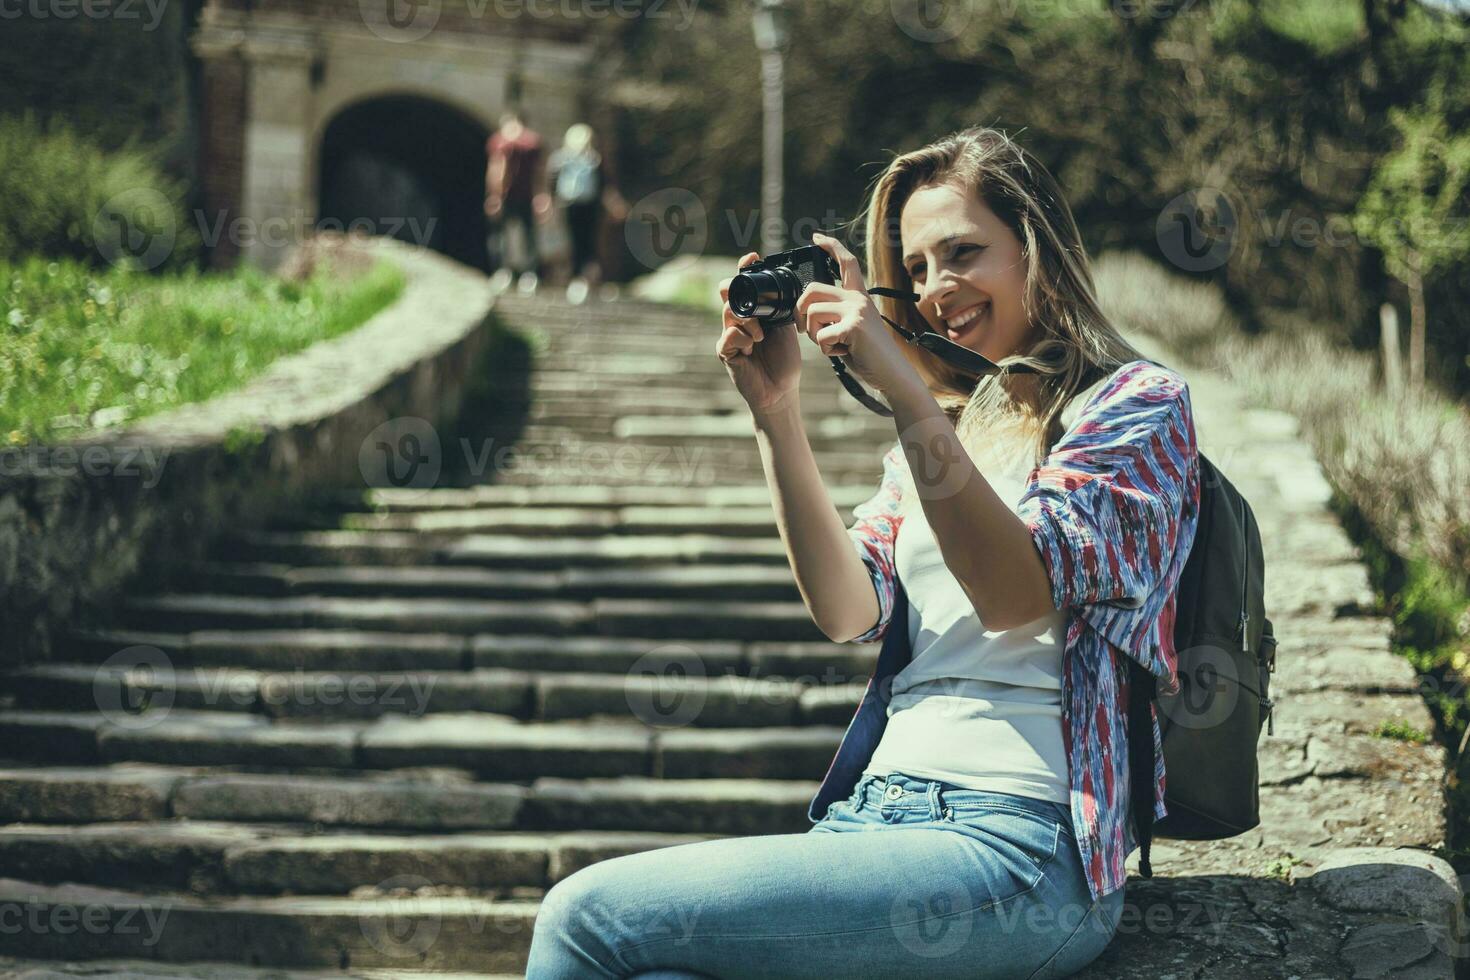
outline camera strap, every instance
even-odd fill
[[[934,331],[912,332],[880,312],[879,317],[907,341],[929,351],[956,368],[981,377],[996,373],[1003,369],[1000,365]],[[865,407],[883,417],[892,417],[894,413],[865,390],[849,372],[839,356],[828,356],[834,370],[845,389]],[[916,293],[879,286],[867,289],[867,294],[917,302],[919,297]],[[1011,373],[1035,373],[1034,369],[1026,365],[1004,368]]]

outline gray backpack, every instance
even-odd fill
[[[1263,722],[1274,735],[1268,684],[1275,667],[1276,642],[1270,621],[1265,617],[1263,553],[1259,530],[1248,502],[1201,452],[1199,456],[1201,487],[1197,532],[1178,584],[1174,637],[1181,690],[1176,696],[1157,697],[1156,678],[1129,657],[1128,747],[1132,802],[1142,877],[1152,877],[1149,852],[1152,834],[1178,839],[1206,840],[1232,837],[1259,825],[1257,744]],[[1165,819],[1154,822],[1154,739],[1133,737],[1135,732],[1150,733],[1148,704],[1156,704],[1165,761]]]

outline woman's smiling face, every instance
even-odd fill
[[[949,183],[919,187],[909,196],[900,216],[903,264],[920,296],[917,306],[931,329],[995,362],[1019,352],[1030,329],[1023,301],[1027,269],[1020,240],[977,195]]]

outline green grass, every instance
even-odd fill
[[[280,357],[351,330],[394,301],[404,288],[402,272],[383,261],[357,278],[336,277],[325,265],[304,282],[287,282],[247,266],[225,273],[182,271],[160,276],[120,269],[99,270],[72,260],[54,261],[34,257],[18,263],[0,262],[0,446],[51,440],[122,419],[136,419],[237,389]]]
[[[1420,744],[1430,741],[1430,734],[1404,722],[1396,720],[1386,720],[1380,722],[1372,734],[1378,737]]]

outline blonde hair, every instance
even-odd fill
[[[950,365],[917,345],[901,343],[901,348],[954,424],[962,445],[974,460],[999,452],[1014,460],[1016,449],[1029,446],[1038,466],[1063,433],[1060,417],[1070,398],[1123,364],[1144,357],[1121,336],[1100,307],[1090,266],[1074,217],[1049,170],[1004,132],[975,126],[952,134],[920,149],[896,157],[874,183],[866,206],[853,223],[866,223],[866,260],[870,284],[912,291],[913,285],[903,263],[898,221],[906,201],[920,187],[949,183],[975,193],[1020,240],[1026,269],[1023,303],[1030,325],[1026,350],[1000,360],[1002,371],[979,379]],[[880,310],[913,332],[931,329],[912,301],[877,297]],[[1038,374],[1013,374],[1007,368],[1030,365]],[[1024,388],[1033,388],[1028,397],[1016,397]]]

